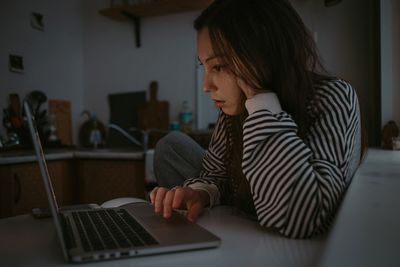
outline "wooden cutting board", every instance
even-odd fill
[[[18,94],[10,94],[9,98],[10,100],[10,105],[9,110],[10,108],[11,115],[10,119],[12,124],[15,129],[20,129],[22,126],[21,105],[20,101],[19,96]]]
[[[138,109],[138,127],[145,130],[147,129],[151,129],[168,130],[169,126],[169,105],[168,101],[160,101],[157,99],[158,87],[158,82],[154,81],[150,83],[149,93],[150,93],[149,101],[147,102]]]

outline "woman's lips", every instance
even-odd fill
[[[225,102],[225,101],[218,100],[214,100],[215,104],[218,108],[221,108]]]

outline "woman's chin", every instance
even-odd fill
[[[244,110],[240,109],[241,110],[237,109],[221,108],[222,112],[230,116],[235,116],[240,114],[244,112],[242,111]]]

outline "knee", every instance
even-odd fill
[[[179,175],[175,170],[177,162],[180,162],[177,159],[179,156],[176,151],[179,142],[184,138],[182,133],[178,132],[172,132],[167,135],[159,140],[156,145],[154,149],[154,155],[153,160],[154,172],[158,185],[169,188],[182,183],[182,181],[178,179]]]
[[[158,141],[155,147],[155,152],[153,153],[157,154],[164,153],[171,150],[171,149],[175,147],[180,143],[181,143],[183,138],[187,138],[185,134],[182,133],[177,131],[173,131],[162,138]]]

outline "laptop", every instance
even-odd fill
[[[31,136],[52,215],[63,253],[66,261],[77,263],[107,260],[113,259],[175,252],[218,247],[221,241],[218,237],[196,224],[189,222],[180,212],[174,211],[170,219],[164,219],[160,214],[155,214],[153,206],[148,202],[140,202],[127,204],[116,208],[105,208],[89,209],[71,208],[63,210],[58,207],[42,147],[28,101],[24,101],[24,110],[27,118]]]

